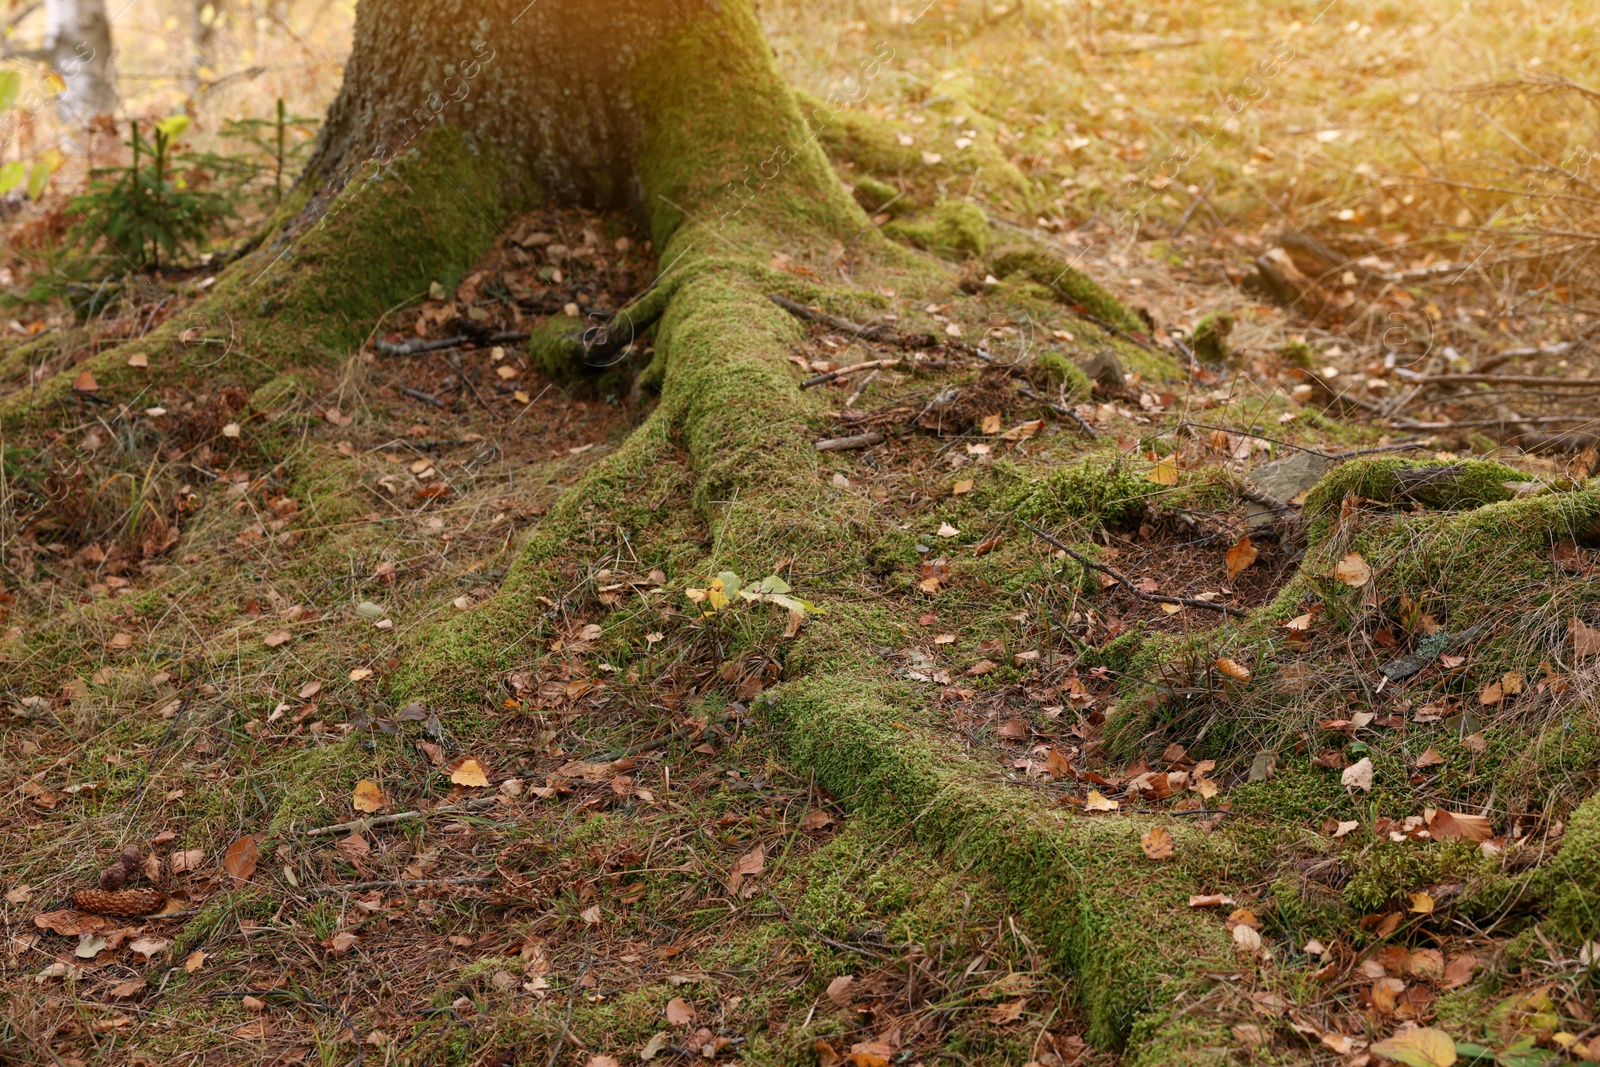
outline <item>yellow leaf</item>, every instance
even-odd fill
[[[66,81],[60,74],[54,71],[47,71],[44,77],[46,87],[52,95],[58,94],[62,92],[66,89]]]
[[[963,495],[972,491],[975,482],[972,479],[959,480],[952,486],[952,495]]]
[[[362,681],[371,678],[375,673],[373,670],[365,668],[352,669],[348,674],[349,681]]]
[[[1085,809],[1089,811],[1110,811],[1117,810],[1120,805],[1118,801],[1106,799],[1098,790],[1090,790],[1085,801]]]
[[[1223,657],[1216,660],[1216,665],[1221,672],[1229,677],[1246,684],[1251,680],[1252,674],[1247,667],[1228,657]]]
[[[353,807],[358,811],[364,813],[373,813],[379,811],[388,804],[388,800],[377,784],[373,780],[363,779],[358,781],[353,791],[352,798]]]
[[[1156,484],[1166,486],[1176,486],[1179,480],[1177,467],[1170,460],[1163,460],[1154,465],[1146,476],[1148,480]]]
[[[729,605],[730,601],[724,590],[724,582],[720,577],[712,580],[706,591],[706,599],[713,610],[721,611]]]
[[[1410,912],[1418,914],[1431,914],[1435,906],[1435,899],[1427,893],[1418,891],[1410,894],[1411,907]]]
[[[1334,569],[1334,576],[1338,581],[1353,587],[1359,587],[1367,584],[1372,578],[1371,568],[1359,553],[1350,553],[1341,559]]]
[[[488,787],[489,782],[486,770],[477,760],[471,757],[462,757],[451,765],[450,779],[453,784],[476,788]]]
[[[1455,1044],[1452,1038],[1441,1029],[1430,1027],[1422,1027],[1409,1030],[1371,1046],[1369,1051],[1410,1067],[1451,1067],[1457,1060]]]

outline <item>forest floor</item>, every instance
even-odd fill
[[[83,388],[47,439],[2,442],[6,516],[0,627],[3,1058],[20,1063],[626,1063],[1118,1063],[1083,956],[1143,953],[1169,975],[1201,972],[1159,1022],[1164,1035],[1243,1062],[1543,1064],[1600,1057],[1594,978],[1596,828],[1574,817],[1600,762],[1600,519],[1594,504],[1592,315],[1580,304],[1588,260],[1544,245],[1532,274],[1438,186],[1303,192],[1360,164],[1330,157],[1354,123],[1303,114],[1288,91],[1248,108],[1249,133],[1177,184],[1163,183],[1150,107],[1189,116],[1196,100],[1139,94],[1154,58],[1194,49],[1185,27],[1120,27],[1041,56],[1127,110],[1071,119],[1051,82],[1005,97],[1045,33],[988,4],[993,27],[922,35],[837,14],[802,50],[780,10],[769,29],[797,85],[823,98],[884,33],[909,57],[821,135],[842,175],[888,233],[953,265],[947,293],[863,293],[876,326],[935,342],[908,346],[822,319],[790,353],[795,381],[882,361],[805,389],[799,414],[819,442],[877,434],[825,452],[823,492],[868,503],[859,558],[829,573],[718,574],[719,529],[695,519],[647,551],[598,529],[471,710],[396,704],[384,686],[431,624],[490,601],[539,518],[646,419],[653,399],[618,372],[590,382],[547,379],[516,344],[486,338],[620,307],[661,269],[628,218],[550,211],[513,219],[478,267],[386,317],[348,362],[252,393],[211,382],[117,406]],[[817,783],[769,721],[792,641],[864,606],[893,621],[894,638],[870,649],[901,718],[885,724],[985,795],[1073,828],[1039,867],[1086,871],[1078,899],[1114,911],[1065,967],[1053,923],[1018,892],[1029,878]],[[86,325],[59,304],[12,304],[16,333],[71,335],[45,365],[5,368],[13,395],[204,300],[198,275],[144,284]],[[1355,80],[1412,28],[1395,16],[1338,24],[1303,53]],[[1072,263],[1138,312],[1113,328],[1027,264]],[[851,289],[851,250],[812,251],[773,247],[772,268],[816,286]],[[72,895],[99,884],[157,891],[155,914],[106,916]],[[1224,34],[1199,70],[1271,44],[1275,21],[1247,40]],[[689,475],[664,470],[642,511],[669,513]],[[802,610],[737,598],[738,586],[805,601]],[[1116,221],[1124,190],[1145,198],[1132,226]],[[1310,169],[1290,167],[1279,135],[1305,147]],[[478,337],[416,354],[397,345]]]

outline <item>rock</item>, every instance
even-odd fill
[[[1100,395],[1108,395],[1120,393],[1126,385],[1126,374],[1117,356],[1109,350],[1104,350],[1078,363],[1079,367],[1093,384],[1093,391]]]
[[[1320,478],[1336,465],[1335,460],[1308,452],[1297,452],[1288,457],[1263,466],[1250,474],[1247,479],[1254,487],[1265,494],[1287,503],[1294,503],[1299,496],[1314,486]],[[1248,524],[1254,527],[1273,525],[1275,517],[1273,511],[1264,505],[1250,501],[1246,514]]]

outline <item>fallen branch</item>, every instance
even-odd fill
[[[1053,412],[1072,422],[1092,440],[1098,439],[1099,435],[1091,425],[1074,411],[1065,405],[1049,401],[1028,387],[1024,387],[1018,391],[1023,396],[1043,404]]]
[[[884,324],[864,326],[843,318],[820,311],[780,296],[769,294],[769,299],[776,305],[800,319],[825,325],[832,329],[867,340],[884,342],[907,348],[933,348],[939,343],[932,335],[905,335]]]
[[[800,388],[804,390],[864,371],[893,366],[903,361],[896,359],[878,359],[864,362],[824,373],[805,380],[800,383]]]
[[[1064,552],[1084,566],[1109,576],[1138,598],[1150,602],[1171,604],[1214,611],[1238,618],[1248,618],[1248,613],[1228,605],[1196,598],[1176,597],[1146,592],[1140,589],[1122,572],[1093,560],[1027,522],[1019,519],[1024,526],[1052,546]]]
[[[499,803],[499,797],[486,797],[471,800],[458,804],[446,805],[427,810],[414,810],[362,819],[326,826],[305,831],[307,837],[361,832],[378,827],[391,825],[404,821],[429,817],[435,815],[466,813],[487,809]]]
[[[434,395],[399,384],[393,384],[392,387],[398,392],[411,398],[441,409],[447,407],[446,403]]]
[[[1600,378],[1562,378],[1533,375],[1478,373],[1450,373],[1429,375],[1396,367],[1394,372],[1403,380],[1424,385],[1461,384],[1525,385],[1530,386],[1600,390]]]
[[[486,343],[492,345],[513,344],[528,340],[531,334],[522,332],[501,332],[492,334],[483,342],[479,342],[475,338],[464,335],[435,340],[421,340],[398,343],[377,341],[374,346],[381,355],[398,357],[416,355],[458,347],[468,343]]]
[[[311,895],[318,896],[352,892],[364,892],[376,889],[409,889],[436,885],[445,886],[477,886],[497,884],[500,880],[498,876],[483,877],[461,877],[426,879],[381,880],[337,885],[310,887],[304,891]]]
[[[875,431],[870,431],[865,433],[851,436],[820,440],[815,443],[816,450],[820,452],[853,450],[869,447],[880,443],[885,439],[882,433]]]

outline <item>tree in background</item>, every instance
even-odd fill
[[[84,127],[94,116],[114,112],[118,102],[112,67],[112,47],[110,21],[104,0],[46,0],[46,28],[40,55],[64,81],[64,87],[55,100],[58,111],[69,126]]]

